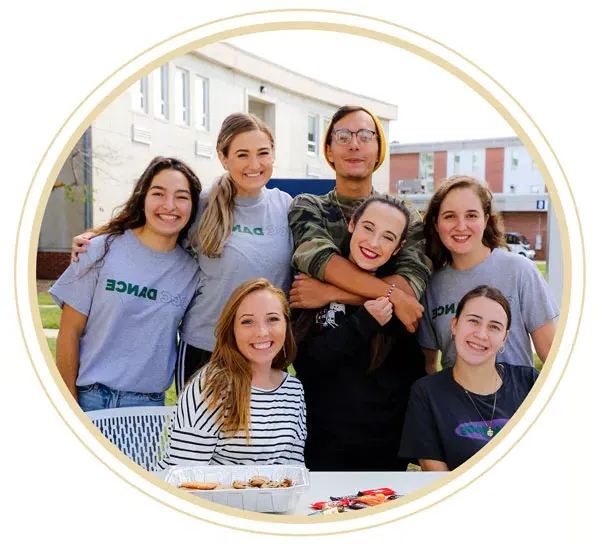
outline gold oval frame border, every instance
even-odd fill
[[[61,411],[36,367],[20,311],[19,324],[28,353],[37,376],[54,407],[79,440],[118,476],[158,501],[207,522],[230,528],[274,535],[320,535],[349,532],[398,521],[433,506],[461,490],[482,476],[511,450],[535,422],[551,398],[566,369],[572,346],[554,386],[533,420],[523,429],[514,432],[514,443],[485,469],[477,474],[467,475],[507,440],[483,449],[467,463],[436,482],[390,505],[372,508],[365,512],[352,513],[342,520],[317,520],[304,517],[251,514],[204,501],[173,489],[129,460],[101,434],[78,407],[62,383],[46,343],[36,303],[35,259],[42,218],[51,191],[52,183],[75,143],[106,105],[129,87],[137,79],[167,61],[190,50],[233,37],[276,30],[318,30],[353,34],[383,42],[411,52],[437,65],[460,79],[495,108],[520,137],[540,169],[557,213],[563,253],[564,288],[561,304],[562,311],[557,330],[557,337],[543,371],[532,393],[500,435],[504,438],[521,423],[524,414],[532,405],[546,382],[565,332],[572,298],[573,284],[572,239],[577,236],[577,247],[581,246],[583,265],[585,259],[579,217],[572,201],[576,226],[570,236],[564,209],[547,162],[554,162],[564,182],[571,201],[573,196],[564,172],[552,148],[535,123],[520,104],[493,78],[459,53],[428,37],[397,24],[360,14],[330,10],[298,9],[283,9],[241,14],[200,25],[162,41],[130,60],[99,84],[77,107],[59,130],[41,159],[27,193],[26,200],[18,227],[18,240],[23,236],[25,212],[35,183],[45,163],[52,162],[52,166],[43,183],[42,195],[35,209],[27,261],[27,276],[28,305],[38,342],[48,370],[62,399],[57,401],[61,406],[72,410],[72,414]],[[538,135],[550,154],[545,160],[530,136],[509,108],[471,74],[441,56],[442,51],[464,62],[476,74],[483,75],[503,92],[513,108],[517,108]],[[399,508],[427,496],[457,480],[463,480],[453,492],[441,494],[426,505],[392,519],[374,522],[378,514]],[[244,520],[270,523],[274,531],[244,528],[207,518],[211,511]],[[179,500],[176,505],[144,489],[144,482],[148,482]],[[21,306],[20,299],[19,251],[15,256],[15,288],[18,312]],[[68,135],[68,140],[54,159],[51,152],[61,136]],[[204,517],[185,509],[184,503],[193,503],[205,509]],[[219,26],[211,34],[189,41],[189,34]],[[85,441],[91,438],[96,439],[100,448],[114,458],[108,459]],[[413,40],[385,33],[378,25],[409,35]],[[87,104],[93,108],[82,120],[75,121],[76,114],[81,114]],[[319,531],[291,531],[295,522],[296,530],[317,524]],[[582,267],[581,278],[582,302],[585,289],[585,271]],[[573,340],[577,337],[583,304],[581,305]],[[350,524],[362,521],[366,516],[370,519],[368,524]],[[123,80],[121,75],[127,68],[131,73]],[[77,126],[70,136],[68,130],[73,123]],[[100,99],[105,87],[112,89]],[[326,21],[327,16],[333,16],[338,21]],[[265,17],[286,20],[263,21]],[[161,48],[169,51],[156,56]],[[114,80],[120,80],[116,87],[111,86]],[[145,62],[148,56],[153,56],[153,61]],[[347,19],[345,23],[338,22],[343,16]],[[240,22],[241,26],[227,27]]]

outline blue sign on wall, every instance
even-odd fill
[[[307,193],[317,195],[323,195],[334,189],[335,185],[335,179],[280,179],[272,178],[266,185],[267,188],[277,188],[288,193],[293,197],[302,193]]]
[[[539,210],[547,210],[547,200],[543,199],[544,200],[537,200],[536,203],[536,209]]]

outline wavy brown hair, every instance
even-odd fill
[[[470,189],[479,197],[484,214],[489,217],[483,233],[482,241],[485,246],[491,249],[501,247],[508,248],[504,238],[503,219],[493,206],[493,196],[486,183],[478,180],[474,177],[463,175],[456,175],[443,180],[440,186],[431,199],[424,217],[424,230],[426,241],[426,254],[432,261],[434,271],[452,262],[452,257],[450,252],[443,244],[436,229],[437,222],[442,203],[446,197],[452,190],[466,188]]]
[[[238,287],[232,294],[223,309],[215,329],[216,345],[206,368],[201,389],[208,405],[208,411],[216,411],[215,418],[226,436],[233,436],[239,431],[243,431],[249,443],[250,406],[252,367],[250,363],[239,351],[234,334],[234,323],[237,312],[242,302],[249,294],[262,290],[266,290],[276,295],[281,302],[286,322],[286,334],[283,346],[272,362],[272,368],[283,370],[296,358],[296,344],[291,330],[290,311],[284,293],[264,278],[260,278],[247,281]]]
[[[228,172],[218,178],[211,190],[206,208],[203,212],[199,225],[192,238],[192,244],[198,247],[201,252],[211,258],[216,258],[221,256],[226,242],[232,232],[234,224],[234,205],[237,192],[235,183]],[[270,138],[272,149],[274,148],[274,138],[268,126],[259,118],[251,114],[241,113],[235,113],[230,115],[224,120],[219,133],[216,146],[217,152],[228,158],[228,156],[233,139],[240,134],[257,130],[266,134]]]
[[[154,177],[164,170],[173,170],[181,172],[187,179],[189,186],[192,208],[189,220],[179,234],[177,240],[180,244],[187,235],[189,229],[197,214],[201,185],[200,181],[191,168],[180,159],[157,156],[148,165],[137,182],[131,195],[125,204],[117,210],[117,215],[106,224],[95,231],[95,235],[107,234],[103,256],[98,259],[94,265],[101,263],[108,253],[111,242],[117,236],[121,235],[127,230],[143,226],[146,222],[145,209],[145,199]]]

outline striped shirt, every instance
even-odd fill
[[[225,437],[215,419],[216,409],[209,411],[204,397],[201,392],[201,381],[204,373],[199,373],[182,393],[178,400],[176,413],[165,457],[157,464],[157,469],[166,469],[171,466],[197,464],[240,465],[267,465],[271,464],[304,465],[304,445],[306,437],[306,414],[303,388],[299,380],[286,373],[283,382],[274,390],[265,390],[255,387],[251,387],[250,412],[250,442],[247,444],[244,432],[240,430],[234,437]]]

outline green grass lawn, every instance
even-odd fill
[[[543,262],[537,262],[536,264],[539,270],[544,278],[547,279],[547,265],[546,261],[541,261]]]
[[[40,311],[43,327],[45,329],[59,329],[60,325],[60,321],[62,312],[61,309],[56,306],[52,308],[45,308],[43,307],[39,309]]]
[[[55,305],[55,303],[51,296],[47,293],[43,292],[45,293],[38,293],[38,304],[41,305]]]

